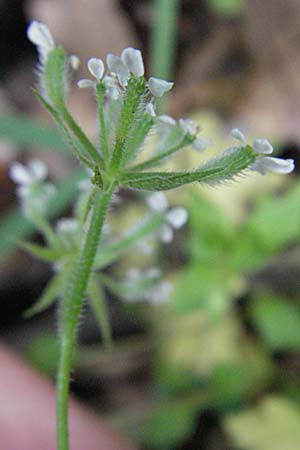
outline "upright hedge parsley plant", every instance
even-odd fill
[[[52,35],[44,24],[34,21],[28,27],[28,37],[37,47],[39,54],[39,70],[40,88],[34,93],[59,126],[74,155],[90,172],[89,191],[77,211],[76,221],[62,221],[55,233],[44,218],[42,211],[46,201],[53,193],[53,185],[42,183],[46,175],[44,167],[34,160],[27,169],[17,163],[11,167],[11,177],[21,185],[18,189],[26,214],[46,236],[49,247],[42,250],[27,243],[28,249],[47,260],[57,261],[57,273],[49,287],[48,297],[44,301],[57,293],[57,289],[61,286],[60,317],[60,357],[57,381],[57,441],[59,450],[68,450],[68,404],[70,375],[77,328],[85,296],[94,297],[96,286],[94,280],[95,271],[101,269],[105,263],[114,260],[114,253],[143,235],[160,228],[166,241],[171,237],[173,228],[177,228],[185,222],[186,215],[183,209],[166,211],[165,200],[160,191],[171,190],[189,183],[197,182],[212,185],[232,179],[247,171],[254,170],[264,174],[268,171],[284,174],[290,173],[294,167],[293,160],[285,160],[268,156],[274,150],[266,139],[258,139],[251,145],[247,143],[243,134],[237,128],[231,132],[239,144],[224,151],[221,155],[190,171],[172,171],[154,170],[178,152],[190,146],[201,152],[209,145],[210,139],[199,136],[199,129],[192,120],[184,119],[177,121],[166,115],[155,115],[155,101],[173,87],[173,83],[152,77],[147,80],[144,76],[144,66],[140,50],[130,48],[124,49],[120,57],[108,53],[105,66],[101,59],[91,58],[88,62],[88,69],[92,78],[78,81],[79,88],[92,88],[96,95],[98,107],[99,137],[96,145],[89,139],[70,114],[66,103],[67,97],[69,72],[77,68],[79,62],[76,56],[69,57],[63,48],[55,45]],[[152,206],[152,216],[120,244],[99,248],[106,215],[114,193],[119,187],[154,192],[148,203]],[[141,162],[136,162],[146,138],[154,130],[159,134],[159,141],[151,157]],[[61,260],[62,251],[61,235],[71,257]],[[108,326],[103,319],[103,328]],[[61,273],[65,274],[62,282]]]

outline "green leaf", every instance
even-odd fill
[[[59,294],[60,289],[64,279],[64,273],[62,272],[61,274],[54,276],[48,284],[39,298],[34,304],[34,305],[27,309],[24,313],[24,317],[29,318],[43,311],[53,304]]]
[[[298,183],[287,192],[281,196],[263,199],[258,205],[247,226],[249,230],[262,244],[268,251],[276,251],[280,249],[288,243],[295,241],[300,241],[300,185]]]
[[[55,129],[40,121],[30,119],[20,116],[6,115],[4,116],[0,116],[0,137],[8,139],[19,145],[26,146],[34,146],[41,150],[50,149],[59,150],[65,152],[67,148],[61,134]]]
[[[174,189],[189,183],[196,182],[200,182],[208,184],[216,184],[233,178],[245,170],[255,161],[256,157],[250,146],[240,148],[234,148],[229,151],[225,151],[221,157],[211,160],[198,169],[191,172],[127,172],[121,177],[120,181],[123,186],[134,189],[139,189],[153,191],[157,191]]]
[[[189,225],[188,248],[191,261],[211,266],[216,269],[216,267],[221,265],[222,269],[229,264],[233,247],[237,239],[237,232],[234,225],[225,214],[202,194],[192,189],[189,195],[189,203],[188,207],[189,217]]]
[[[180,280],[171,300],[171,308],[176,312],[182,314],[188,313],[197,310],[204,310],[214,319],[221,318],[230,305],[230,300],[229,279],[225,272],[223,273],[216,268],[212,267],[205,267],[205,265],[198,265],[194,264],[186,268],[180,275]]]
[[[141,104],[146,82],[144,77],[131,77],[128,82],[128,86],[125,95],[116,133],[116,138],[111,161],[112,167],[116,168],[120,166],[123,157],[123,153],[126,149],[127,145],[127,140],[131,130],[139,113],[139,105]]]
[[[144,437],[144,441],[153,448],[166,449],[174,448],[174,446],[184,440],[192,431],[195,425],[196,416],[198,412],[198,408],[188,403],[181,402],[170,402],[160,409],[155,411],[142,428],[141,431]]]
[[[234,362],[228,362],[220,365],[214,368],[210,381],[210,390],[213,400],[219,408],[229,408],[255,397],[269,385],[274,376],[274,370],[270,361],[267,355],[246,341],[244,341],[241,351],[241,355],[238,361]]]
[[[39,259],[49,262],[54,262],[58,260],[63,254],[63,252],[59,252],[56,250],[43,246],[38,245],[34,243],[28,242],[18,242],[20,243],[15,244],[22,249],[29,253],[33,256]]]
[[[122,165],[124,166],[130,161],[137,155],[139,150],[143,144],[146,137],[152,127],[154,123],[154,118],[148,114],[144,114],[136,124],[131,131],[127,139],[126,143],[126,147],[122,155]]]
[[[68,60],[67,55],[64,49],[60,47],[56,47],[48,53],[46,61],[44,66],[43,81],[47,95],[51,102],[56,106],[60,105],[64,103],[67,88],[67,84]]]
[[[300,315],[299,308],[288,300],[280,297],[265,294],[254,299],[250,305],[250,315],[258,331],[269,348],[273,350],[280,350],[291,351],[300,349]]]
[[[62,119],[59,114],[47,101],[38,91],[34,90],[34,94],[40,102],[48,112],[54,120],[57,125],[61,130],[63,136],[69,148],[74,153],[75,157],[79,159],[84,165],[92,169],[95,167],[91,162],[85,155],[85,147],[83,147],[77,139],[76,136],[72,135],[68,129],[64,124]]]
[[[295,450],[299,448],[300,436],[300,411],[297,406],[283,397],[274,396],[267,398],[260,402],[258,406],[228,416],[224,421],[224,426],[233,443],[235,448],[246,450]]]

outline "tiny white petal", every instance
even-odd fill
[[[176,124],[176,120],[170,116],[165,114],[163,115],[157,116],[157,121],[164,124],[165,125],[171,126],[175,126]]]
[[[31,182],[32,184],[33,179],[31,174],[26,167],[18,162],[15,162],[10,166],[9,171],[9,175],[10,177],[15,183],[20,184],[25,186],[30,184]]]
[[[247,143],[245,136],[238,128],[233,128],[231,132],[232,137],[240,142],[244,145],[248,144]]]
[[[211,138],[206,137],[202,136],[197,138],[191,144],[194,149],[200,153],[204,151],[213,143]]]
[[[71,66],[74,71],[78,70],[78,69],[80,65],[80,60],[78,56],[76,55],[72,55],[69,57],[69,61]]]
[[[139,77],[144,75],[144,65],[142,55],[140,50],[129,47],[125,49],[124,49],[121,55],[121,59],[127,68],[134,76]]]
[[[120,83],[124,86],[126,86],[129,78],[130,76],[128,69],[120,58],[112,54],[108,54],[106,60],[108,68],[111,72],[116,74],[118,78]]]
[[[104,66],[103,61],[99,58],[90,58],[88,61],[88,69],[92,76],[94,76],[98,81],[102,79],[104,72]]]
[[[273,152],[273,147],[269,141],[265,139],[256,139],[253,144],[253,148],[255,152],[262,154],[272,154]]]
[[[193,120],[189,119],[180,119],[179,121],[179,125],[184,134],[196,135],[199,130],[199,128],[195,122]]]
[[[167,92],[171,90],[174,84],[175,83],[171,82],[161,79],[153,77],[150,77],[148,81],[148,86],[150,91],[152,95],[156,97],[160,97],[164,95]]]
[[[294,164],[294,160],[292,159],[284,159],[272,157],[260,157],[262,158],[258,158],[252,167],[252,169],[258,171],[263,174],[268,170],[274,173],[281,174],[287,174],[291,173],[294,169],[295,165]]]
[[[38,180],[44,180],[47,176],[48,172],[47,167],[44,162],[35,159],[30,161],[29,160],[28,167],[29,171],[31,174],[33,179]]]
[[[159,236],[160,240],[164,243],[169,243],[172,241],[173,237],[173,231],[171,227],[167,225],[164,225],[160,228],[159,232]]]
[[[95,82],[91,80],[87,79],[82,79],[77,82],[77,86],[82,89],[86,88],[95,87]]]
[[[145,108],[145,110],[150,116],[155,117],[156,115],[154,107],[152,103],[148,103]]]
[[[182,207],[176,207],[167,212],[166,217],[169,224],[170,225],[175,229],[179,229],[184,225],[185,225],[188,219],[188,213],[186,209]]]
[[[49,51],[51,51],[55,46],[53,38],[47,26],[44,24],[37,21],[32,21],[27,29],[27,36],[30,41],[36,45],[37,45],[39,50],[42,57],[46,57]]]
[[[155,212],[163,212],[167,209],[169,205],[168,200],[164,193],[162,192],[156,192],[152,194],[148,196],[147,196],[146,200],[147,204],[152,211]]]

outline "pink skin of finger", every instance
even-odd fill
[[[55,397],[55,387],[46,379],[37,374],[21,360],[0,345],[0,448],[7,450],[56,450]],[[70,400],[70,450],[138,450],[135,446],[122,437],[93,414],[89,412],[76,401]]]

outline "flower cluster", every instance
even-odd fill
[[[114,97],[117,98],[120,94],[122,88],[126,88],[131,75],[135,77],[144,77],[144,64],[140,50],[129,47],[124,49],[120,57],[112,54],[107,54],[106,62],[109,72],[108,74],[104,76],[105,70],[103,61],[99,58],[91,58],[88,62],[88,69],[90,73],[95,79],[96,81],[85,79],[79,80],[78,85],[80,88],[93,87],[103,79],[104,82],[107,88],[113,89]],[[150,77],[147,83],[147,86],[151,94],[155,97],[161,97],[172,88],[174,83],[153,77]],[[151,106],[150,108],[149,113],[152,114]]]
[[[12,164],[9,171],[10,178],[18,185],[17,189],[17,193],[22,205],[23,210],[28,217],[31,218],[37,214],[45,214],[47,209],[47,205],[49,201],[55,193],[55,187],[50,183],[45,183],[48,173],[46,165],[42,161],[36,160],[32,160],[28,163],[28,167],[18,162]]]
[[[258,138],[254,140],[252,147],[254,151],[258,156],[255,162],[250,168],[255,171],[259,172],[260,174],[265,175],[268,171],[279,174],[287,174],[291,173],[294,169],[294,159],[284,159],[275,157],[263,156],[272,154],[274,150],[272,144],[266,139]],[[236,128],[231,131],[232,136],[244,146],[248,144],[243,133],[238,129]]]
[[[174,231],[179,229],[183,227],[186,223],[188,218],[188,213],[186,209],[182,207],[169,208],[169,203],[167,197],[161,192],[157,192],[152,194],[146,198],[147,204],[151,212],[158,213],[164,213],[165,221],[159,229],[157,234],[160,240],[165,243],[169,243],[173,240]]]
[[[125,232],[119,242],[107,239],[107,225],[103,228],[105,241],[104,250],[100,253],[96,250],[93,265],[94,270],[100,270],[116,258],[120,250],[131,246],[147,248],[146,241],[154,237],[165,243],[171,243],[175,230],[184,226],[188,218],[187,211],[181,207],[170,207],[168,200],[162,191],[172,189],[195,181],[210,184],[215,184],[232,178],[248,169],[264,174],[269,171],[281,174],[290,173],[294,167],[293,160],[270,157],[274,147],[265,139],[256,139],[250,146],[241,131],[235,128],[231,134],[240,144],[224,151],[222,155],[191,171],[179,172],[150,171],[189,145],[201,152],[212,143],[210,138],[199,136],[200,128],[195,122],[188,118],[176,120],[169,115],[156,113],[155,101],[173,88],[172,82],[153,77],[146,80],[144,64],[140,50],[129,47],[123,50],[120,57],[109,53],[105,63],[99,58],[88,59],[87,68],[93,79],[83,79],[78,82],[79,88],[92,87],[95,91],[98,104],[100,132],[98,145],[93,144],[72,118],[65,103],[68,81],[68,69],[78,69],[79,59],[74,55],[68,57],[62,47],[57,47],[49,30],[44,24],[34,21],[28,28],[28,37],[37,47],[39,55],[41,88],[38,97],[60,127],[71,149],[87,169],[88,177],[80,183],[81,187],[75,207],[73,217],[60,219],[52,230],[46,218],[49,201],[55,194],[55,187],[46,181],[47,170],[43,162],[32,160],[27,167],[15,162],[10,169],[10,176],[18,185],[17,191],[26,214],[45,235],[50,247],[54,269],[67,267],[66,262],[80,252],[91,225],[93,208],[97,192],[110,192],[110,204],[118,187],[143,190],[152,193],[146,195],[147,215],[129,231]],[[138,163],[133,163],[143,147],[143,143],[153,128],[159,135],[158,144],[150,158]],[[158,281],[151,271],[139,274],[139,280]],[[168,289],[163,286],[162,291],[166,293]],[[152,295],[145,294],[148,301]],[[152,292],[149,284],[147,292]],[[45,255],[39,250],[38,255]]]
[[[124,293],[124,300],[129,303],[134,303],[142,301],[145,301],[155,305],[159,305],[166,302],[169,298],[173,288],[171,283],[165,280],[161,280],[161,271],[156,267],[152,267],[146,270],[134,269],[130,269],[127,273],[125,279],[121,285]]]

